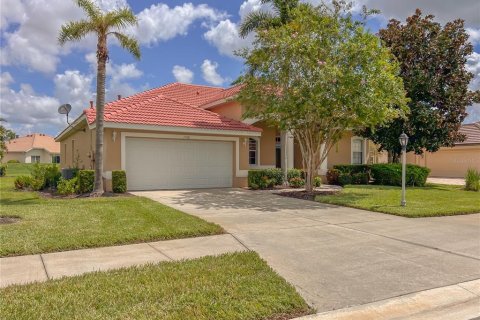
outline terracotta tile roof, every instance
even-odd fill
[[[212,96],[210,100],[207,101],[201,105],[202,107],[207,106],[208,108],[208,104],[210,104],[216,101],[217,101],[229,98],[234,96],[241,90],[242,86],[243,85],[237,85],[232,87],[224,89],[216,94],[217,95]]]
[[[60,153],[60,143],[56,142],[53,137],[44,134],[36,133],[32,134],[7,141],[6,144],[7,152],[26,152],[32,149],[44,149],[51,153]]]
[[[205,129],[247,131],[261,131],[261,129],[222,116],[218,114],[201,108],[197,106],[224,89],[218,88],[173,83],[162,87],[146,91],[135,95],[111,102],[105,105],[105,121],[109,122],[133,124],[196,128]],[[89,108],[84,111],[89,125],[95,121],[95,108]]]
[[[474,123],[461,125],[459,132],[465,135],[466,139],[462,142],[456,143],[456,145],[475,144],[480,144],[480,122],[479,122]]]

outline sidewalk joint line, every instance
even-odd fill
[[[45,273],[48,280],[51,279],[51,278],[47,270],[46,265],[44,261],[43,256],[42,254],[39,254],[40,259],[42,263],[44,270]]]
[[[160,250],[161,249],[155,248],[155,247],[150,244],[152,243],[146,243],[146,244],[159,253],[166,257],[171,261],[173,261],[175,260],[168,255]]]
[[[243,242],[232,233],[227,233],[229,234],[237,241],[246,249],[249,251],[254,251],[251,249]]]

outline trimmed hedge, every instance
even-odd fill
[[[112,171],[112,191],[115,193],[124,193],[127,191],[127,187],[126,172],[122,170],[115,170],[117,171]]]
[[[384,185],[401,186],[402,178],[402,168],[401,164],[395,163],[390,163],[388,164],[356,165],[335,165],[334,168],[327,171],[327,179],[329,184],[336,184],[340,185],[353,184],[368,184],[373,177],[373,184]],[[406,185],[411,186],[424,186],[427,178],[430,172],[430,169],[416,165],[411,164],[407,164],[406,177]]]
[[[281,169],[277,168],[267,168],[269,169],[248,170],[248,187],[254,189],[265,189],[274,187],[276,185],[281,185],[284,181],[283,177],[283,173]]]
[[[19,160],[11,159],[13,160],[8,160],[7,163],[20,163],[20,161]]]
[[[293,169],[288,169],[287,174],[287,178],[289,182],[292,178],[298,178],[305,179],[305,173],[303,170],[299,169],[291,168]]]
[[[401,186],[402,180],[402,165],[397,163],[392,164],[374,164],[370,166],[371,170],[371,174],[374,180],[374,184],[385,185]],[[422,167],[417,165],[407,164],[406,167],[406,185],[411,186],[424,186],[426,182],[428,176],[430,172],[430,168]]]
[[[94,170],[79,170],[78,173],[78,193],[88,193],[93,192],[94,186]]]
[[[28,175],[19,175],[21,176],[17,176],[14,181],[14,188],[17,190],[22,190],[27,189],[30,187],[32,179],[32,177]]]

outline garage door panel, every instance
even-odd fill
[[[228,187],[232,186],[233,143],[221,141],[175,140],[143,138],[126,138],[126,166],[127,182],[129,190],[168,189],[195,188]]]

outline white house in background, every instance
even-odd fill
[[[35,133],[16,138],[6,142],[6,153],[2,161],[5,163],[11,160],[16,160],[21,163],[60,163],[60,143],[56,142],[52,136],[40,133]]]

